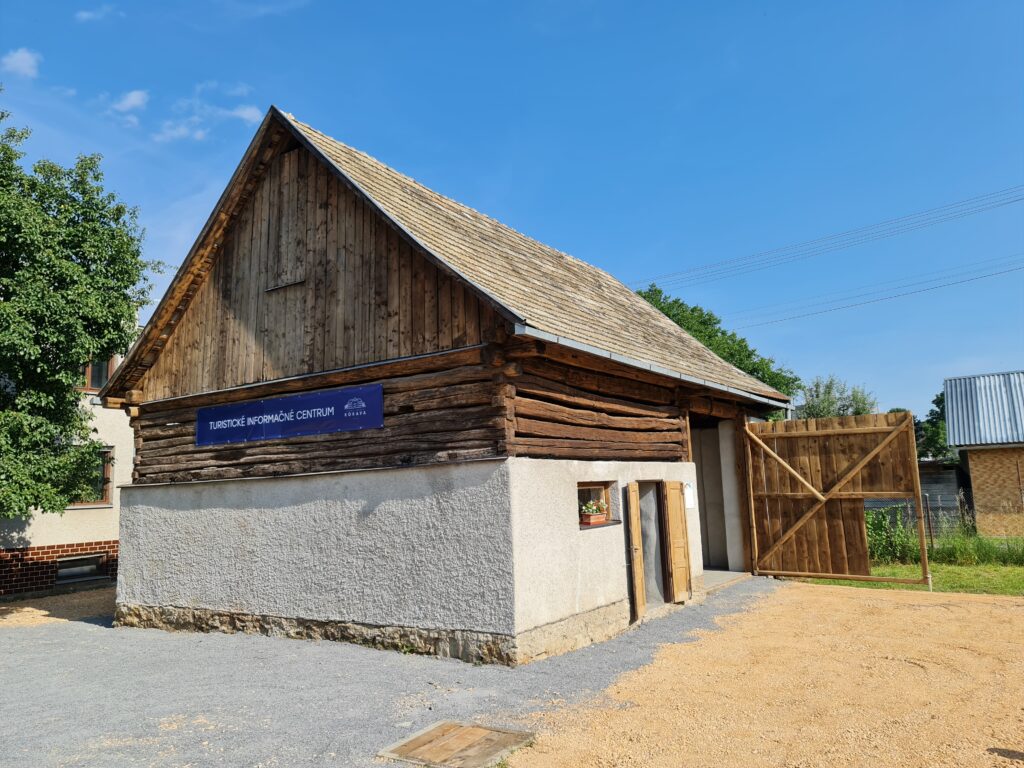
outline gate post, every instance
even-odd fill
[[[910,454],[916,512],[922,574],[922,579],[926,581],[930,593],[933,587],[932,578],[928,562],[928,556],[924,522],[922,493],[916,444],[916,437],[914,432],[912,416],[908,413],[906,428],[909,434]]]
[[[747,423],[747,416],[742,418],[742,436],[745,452],[746,466],[745,477],[747,492],[747,502],[750,531],[750,538],[751,572],[756,575],[758,571],[759,556],[754,504],[753,477],[753,471],[751,441]]]

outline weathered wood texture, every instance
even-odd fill
[[[639,484],[635,482],[629,482],[627,488],[627,517],[629,549],[629,565],[631,592],[631,621],[635,622],[644,616],[646,609],[646,593],[644,569],[639,492]]]
[[[488,301],[480,300],[469,285],[438,267],[356,193],[302,147],[268,158],[262,173],[221,238],[218,252],[207,262],[207,270],[158,357],[139,383],[147,401],[217,390],[262,381],[469,346],[499,337],[499,319]]]
[[[269,476],[349,469],[408,466],[494,457],[505,454],[505,406],[500,395],[499,370],[479,362],[438,370],[377,378],[361,377],[355,371],[344,381],[337,381],[338,375],[327,375],[321,385],[380,381],[384,388],[384,429],[211,446],[195,446],[196,411],[204,402],[202,398],[191,398],[185,403],[143,405],[132,423],[136,433],[135,484]],[[219,394],[218,403],[250,399],[254,393],[245,389]],[[307,388],[318,381],[306,381]]]
[[[522,375],[512,380],[510,455],[591,460],[643,460],[683,461],[689,458],[685,410],[678,405],[674,388],[627,376],[628,369],[619,370],[616,366],[604,366],[604,370],[581,367],[589,363],[549,347],[540,355],[519,355],[515,349],[509,351],[509,358],[521,358]]]
[[[688,536],[686,526],[685,509],[682,483],[677,481],[666,481],[661,484],[661,494],[662,532],[665,551],[667,586],[673,602],[682,602],[690,598],[692,594]]]
[[[909,414],[895,413],[811,420],[753,423],[747,425],[750,462],[748,467],[756,540],[755,549],[759,570],[825,574],[869,575],[870,571],[863,498],[886,496],[908,498],[915,497],[917,469],[913,429],[907,427]]]

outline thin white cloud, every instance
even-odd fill
[[[40,53],[22,47],[8,52],[0,60],[0,70],[28,78],[34,78],[38,76],[39,64],[43,58]]]
[[[255,2],[251,0],[220,0],[219,3],[225,12],[229,15],[241,18],[260,18],[268,16],[284,15],[296,10],[300,9],[308,4],[311,0],[266,0],[262,2]]]
[[[137,116],[133,114],[128,114],[123,116],[122,123],[127,127],[132,128],[136,128],[139,124],[139,120]]]
[[[247,125],[253,125],[262,122],[264,112],[253,104],[237,104],[233,106],[226,106],[216,103],[228,95],[248,93],[253,89],[243,82],[230,85],[211,79],[194,84],[191,96],[179,99],[172,105],[172,115],[161,122],[158,130],[149,134],[153,142],[162,143],[184,140],[201,141],[209,137],[217,126],[229,121],[237,120]],[[122,101],[129,95],[124,94]]]
[[[201,119],[194,115],[187,118],[176,120],[165,120],[161,125],[160,130],[152,135],[154,142],[163,143],[184,139],[190,139],[198,141],[205,139],[208,134],[208,130],[201,126]]]
[[[77,11],[74,15],[75,20],[81,23],[93,21],[98,21],[110,15],[115,11],[115,7],[109,4],[105,4],[93,9],[84,9]]]
[[[67,98],[71,98],[77,96],[77,90],[74,88],[63,86],[54,86],[52,89],[53,92],[63,97]]]
[[[118,112],[127,112],[144,109],[150,96],[146,90],[136,89],[124,93],[119,100],[112,105],[112,109]]]
[[[257,107],[250,105],[241,105],[227,111],[228,115],[238,118],[249,124],[259,123],[263,117],[262,111]]]
[[[231,97],[243,97],[249,94],[254,89],[249,84],[242,82],[237,83],[233,85],[224,84],[216,80],[211,79],[197,83],[194,87],[194,93],[197,95],[208,92],[218,92]]]

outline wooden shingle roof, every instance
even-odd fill
[[[639,364],[656,371],[681,374],[684,379],[784,401],[789,398],[755,378],[724,361],[607,272],[532,239],[487,216],[435,192],[373,158],[338,141],[287,114],[281,113],[311,146],[363,191],[385,214],[435,256],[500,304],[526,328],[558,341],[607,352],[618,359]]]
[[[210,269],[224,233],[269,160],[287,135],[307,146],[427,252],[491,299],[503,316],[515,321],[516,333],[546,339],[701,386],[730,391],[739,396],[779,403],[790,399],[718,357],[607,272],[532,239],[487,216],[435,192],[373,158],[326,135],[272,106],[212,213],[139,338],[100,395],[116,399],[127,395],[155,361]]]

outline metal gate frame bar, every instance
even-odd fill
[[[748,507],[750,514],[752,569],[754,574],[798,578],[821,578],[853,581],[927,585],[931,592],[932,579],[929,567],[923,512],[923,506],[912,414],[908,412],[904,421],[892,428],[837,428],[826,431],[837,435],[869,432],[888,433],[886,437],[857,463],[824,494],[751,431],[748,422],[744,422],[747,474]],[[911,457],[916,515],[921,559],[921,578],[914,579],[854,574],[837,574],[766,569],[761,567],[761,563],[774,555],[816,514],[824,508],[828,501],[836,498],[840,490],[854,478],[874,458],[903,432],[910,434]],[[752,476],[752,443],[756,443],[764,453],[779,463],[784,470],[809,490],[815,501],[811,508],[800,516],[763,554],[759,554]],[[814,437],[817,433],[809,431],[805,433],[780,433],[793,437]]]

